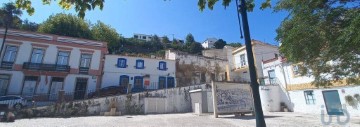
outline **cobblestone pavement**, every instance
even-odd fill
[[[154,127],[164,126],[175,127],[211,127],[209,126],[218,127],[245,126],[255,126],[255,118],[249,115],[236,117],[233,115],[229,115],[219,116],[219,118],[215,118],[210,114],[206,114],[199,116],[195,115],[191,113],[186,113],[182,114],[171,114],[149,115],[139,115],[133,116],[131,115],[111,117],[101,116],[84,117],[62,118],[45,118],[23,119],[19,119],[12,123],[0,123],[0,127],[129,127],[141,127],[145,126]],[[276,113],[265,113],[265,117],[266,123],[268,127],[280,126],[303,127],[324,126],[321,121],[321,115],[313,115],[296,113],[282,112]],[[336,117],[334,117],[330,126],[360,126],[360,117],[352,117],[347,125],[339,125],[337,122]],[[344,115],[339,119],[345,121]]]

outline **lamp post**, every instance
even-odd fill
[[[256,126],[259,127],[266,127],[266,124],[264,118],[263,112],[262,110],[260,97],[259,90],[259,84],[257,81],[257,77],[254,60],[253,54],[251,41],[249,27],[248,23],[247,14],[246,9],[247,11],[245,0],[238,0],[241,2],[240,5],[239,5],[237,0],[236,1],[236,3],[239,8],[240,6],[240,11],[242,20],[242,24],[244,33],[246,49],[248,61],[250,76],[251,82],[251,86],[253,93],[254,103],[256,122]]]

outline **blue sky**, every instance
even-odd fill
[[[95,9],[95,11],[87,11],[85,18],[94,24],[98,20],[110,25],[125,37],[132,37],[134,33],[155,34],[162,36],[167,35],[171,40],[174,33],[175,38],[184,39],[188,33],[192,33],[194,36],[196,41],[201,42],[210,37],[221,38],[228,42],[244,42],[244,40],[240,39],[240,35],[236,12],[236,7],[234,1],[226,9],[221,5],[221,1],[219,1],[212,11],[206,8],[203,12],[199,11],[197,4],[197,0],[116,0],[106,0],[103,10]],[[258,6],[253,10],[255,11],[248,14],[251,38],[277,45],[279,43],[273,39],[277,36],[275,31],[286,15],[286,12],[277,13],[273,13],[271,9],[262,10],[258,9],[260,1],[261,2],[265,0],[255,0]],[[22,17],[23,19],[27,19],[34,22],[40,23],[47,19],[50,15],[58,13],[71,13],[76,14],[75,9],[65,10],[61,9],[55,1],[50,5],[42,5],[41,0],[32,0],[32,4],[35,8],[35,15],[30,16],[25,12]],[[2,0],[0,3],[5,3],[12,0]]]

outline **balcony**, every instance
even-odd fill
[[[23,65],[23,69],[33,70],[40,71],[50,71],[65,72],[69,72],[70,70],[70,66],[66,65],[62,65],[50,64],[37,63],[25,62]]]
[[[237,64],[237,66],[232,70],[235,71],[243,71],[248,70],[248,65],[243,64],[241,65],[242,64]]]
[[[274,77],[276,78],[270,78],[267,77],[259,79],[260,81],[260,85],[280,85],[280,80],[279,82],[278,78]]]
[[[12,69],[14,62],[1,61],[3,62],[1,62],[1,67],[0,68],[5,69]]]
[[[79,73],[82,74],[88,74],[89,70],[89,67],[79,67]]]

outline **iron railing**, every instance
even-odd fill
[[[42,71],[52,71],[65,72],[69,72],[70,70],[70,66],[66,65],[62,65],[50,64],[37,63],[25,62],[23,65],[23,69],[33,70]]]
[[[12,69],[14,62],[12,62],[2,61],[1,64],[1,68],[6,69]]]
[[[280,85],[280,83],[279,79],[275,77],[276,78],[264,78],[260,79],[260,85]]]
[[[89,67],[79,67],[79,73],[82,74],[88,74],[89,70]]]

